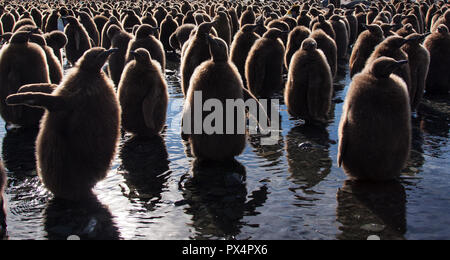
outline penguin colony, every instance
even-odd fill
[[[166,53],[180,55],[181,88],[187,105],[192,104],[194,92],[201,90],[205,98],[225,99],[272,98],[284,90],[284,99],[290,115],[309,124],[327,124],[333,92],[333,82],[339,75],[342,67],[348,64],[352,81],[346,99],[339,129],[339,145],[338,164],[351,179],[379,181],[390,180],[399,177],[409,155],[411,140],[411,113],[417,110],[424,95],[448,95],[450,84],[450,26],[450,10],[444,1],[421,0],[414,3],[404,0],[360,2],[346,5],[332,0],[328,6],[317,0],[258,2],[186,0],[153,1],[57,1],[0,1],[1,40],[0,61],[0,112],[8,130],[34,128],[39,130],[36,142],[36,155],[38,174],[45,186],[57,197],[72,200],[80,200],[90,196],[92,188],[105,177],[116,152],[121,130],[146,138],[152,138],[164,130],[168,100],[167,84],[165,80]],[[242,153],[246,140],[245,134],[230,135],[182,134],[191,147],[193,155],[199,159],[218,161],[230,160]],[[4,168],[0,166],[0,191],[2,196],[6,185]],[[1,232],[6,228],[4,211],[0,210]],[[63,77],[63,66],[71,66],[70,71]],[[283,75],[287,71],[288,81],[283,84]],[[4,201],[0,195],[1,209]]]

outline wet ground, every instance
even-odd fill
[[[250,136],[244,153],[234,163],[225,165],[200,165],[186,154],[186,147],[179,135],[179,120],[183,100],[181,92],[176,64],[170,64],[167,73],[170,95],[167,128],[162,137],[149,140],[139,140],[126,136],[122,139],[119,151],[107,178],[95,187],[96,198],[82,203],[73,203],[57,200],[44,188],[36,175],[34,159],[34,133],[6,133],[1,120],[2,157],[8,170],[9,183],[7,190],[9,239],[64,239],[73,234],[90,239],[365,239],[370,235],[377,235],[384,239],[450,239],[450,157],[449,134],[450,112],[448,97],[424,101],[413,121],[413,149],[409,163],[400,182],[376,184],[351,183],[336,163],[338,142],[337,129],[350,79],[346,76],[337,83],[333,105],[332,120],[327,127],[311,127],[289,117],[285,105],[281,105],[282,132],[277,146],[260,146],[261,136]]]

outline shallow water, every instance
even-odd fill
[[[338,142],[337,129],[350,79],[346,76],[338,82],[333,101],[333,121],[325,128],[304,126],[302,122],[291,119],[287,113],[285,105],[281,106],[282,131],[278,145],[261,147],[259,136],[250,136],[245,151],[234,164],[197,166],[192,158],[186,155],[186,147],[179,136],[179,117],[183,100],[179,83],[177,64],[170,64],[167,73],[170,95],[167,129],[160,139],[141,141],[125,136],[107,178],[95,187],[96,199],[78,204],[55,200],[36,177],[34,158],[34,137],[32,133],[8,133],[0,126],[3,159],[8,170],[9,184],[7,190],[9,239],[64,239],[73,234],[90,239],[365,239],[370,235],[377,235],[384,239],[450,239],[450,153],[448,144],[450,115],[448,98],[441,100],[424,100],[413,122],[413,152],[400,183],[382,184],[358,184],[346,181],[347,177],[336,164]]]

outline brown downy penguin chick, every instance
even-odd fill
[[[65,51],[67,59],[73,66],[78,60],[85,52],[91,48],[91,44],[89,36],[85,28],[79,22],[74,16],[70,16],[62,18],[68,22],[63,32],[67,35],[67,43],[65,47]]]
[[[416,32],[411,24],[407,24],[403,26],[403,27],[396,31],[396,33],[397,35],[405,38],[406,37],[411,34],[416,33]]]
[[[2,15],[1,18],[0,18],[3,29],[3,33],[12,32],[12,30],[14,26],[15,22],[15,18],[14,17],[11,13],[7,12]]]
[[[5,101],[7,96],[17,93],[21,86],[32,83],[49,83],[50,81],[46,57],[44,50],[38,45],[29,41],[32,32],[17,32],[12,37],[9,44],[3,46],[0,52],[0,112],[7,125],[14,124],[26,128],[33,128],[38,126],[43,113],[42,109],[37,108],[19,107],[11,107],[6,105]]]
[[[392,31],[393,26],[390,24],[383,24],[380,26],[383,32],[383,36],[386,38],[391,36],[395,36],[396,34],[396,33]]]
[[[111,16],[108,21],[103,28],[101,37],[102,41],[101,46],[106,49],[109,49],[111,45],[111,43],[109,38],[107,35],[108,30],[111,25],[116,25],[123,29],[122,25],[115,16]]]
[[[92,40],[94,42],[93,46],[99,46],[100,44],[100,38],[99,33],[97,29],[96,25],[91,17],[88,13],[84,12],[80,12],[79,15],[79,20],[80,22],[86,30],[89,36]]]
[[[160,30],[159,39],[163,45],[165,51],[172,51],[176,50],[170,45],[170,36],[177,30],[178,26],[177,22],[173,19],[173,18],[170,14],[166,16],[166,17],[162,22],[160,28],[161,26]]]
[[[232,31],[230,26],[230,22],[226,13],[222,11],[219,11],[215,19],[216,23],[215,21],[214,27],[216,30],[219,38],[223,39],[227,44],[227,46],[231,46],[231,35]]]
[[[209,38],[212,59],[208,60],[196,68],[193,74],[187,96],[183,114],[183,122],[187,122],[186,117],[194,118],[194,96],[194,92],[198,91],[202,91],[202,100],[216,99],[220,101],[224,106],[227,99],[235,100],[244,99],[244,91],[242,81],[236,68],[228,59],[228,52],[226,43],[222,39],[216,38],[215,39]],[[182,132],[184,136],[190,143],[191,149],[193,154],[197,159],[213,161],[226,161],[231,160],[242,153],[246,144],[246,138],[245,133],[240,133],[226,134],[227,125],[233,124],[234,129],[241,129],[242,126],[236,125],[236,122],[245,122],[245,112],[238,110],[237,115],[233,118],[233,122],[229,122],[226,116],[220,130],[224,134],[216,133],[206,133],[204,128],[201,134],[196,134],[193,130],[193,123],[189,126],[183,126],[183,130],[189,129],[191,133]],[[211,113],[202,112],[202,122]]]
[[[363,70],[368,59],[373,52],[376,46],[384,40],[383,32],[380,26],[376,25],[366,25],[367,30],[361,33],[358,38],[353,48],[350,59],[349,63],[350,69],[350,76],[352,77]]]
[[[307,10],[302,10],[304,11],[301,11],[300,15],[297,19],[297,25],[300,26],[304,26],[308,28],[312,20],[310,15],[309,15]]]
[[[164,73],[166,64],[164,48],[162,44],[155,36],[157,36],[157,28],[145,24],[138,27],[136,33],[136,37],[130,41],[128,48],[127,55],[127,62],[131,61],[133,58],[130,53],[130,52],[135,50],[139,48],[144,48],[148,50],[152,58],[160,63],[162,72]]]
[[[288,69],[289,68],[292,56],[293,56],[296,51],[297,51],[301,48],[302,42],[310,36],[311,32],[307,27],[301,26],[297,26],[289,33],[287,44],[285,58],[285,65]]]
[[[412,111],[415,111],[418,107],[422,99],[425,89],[426,80],[430,63],[430,55],[427,49],[421,44],[425,38],[429,34],[422,34],[422,35],[414,33],[406,37],[408,43],[403,46],[403,50],[407,53],[411,75],[410,100]]]
[[[7,226],[6,221],[6,211],[5,213],[6,206],[6,202],[4,198],[4,194],[6,185],[6,172],[2,162],[0,160],[0,238],[2,238],[6,233]]]
[[[335,33],[335,41],[337,48],[338,61],[342,62],[340,63],[345,63],[347,60],[347,52],[349,44],[349,38],[347,29],[342,17],[338,15],[334,15],[330,17],[330,22],[332,26]]]
[[[101,45],[102,41],[102,39],[101,39],[104,26],[105,26],[108,21],[108,18],[102,15],[96,15],[93,19],[94,22],[98,33],[99,33],[99,46]]]
[[[125,68],[119,85],[118,94],[119,101],[122,109],[122,125],[124,130],[140,136],[145,136],[149,137],[157,135],[162,131],[166,121],[166,114],[168,102],[168,94],[167,87],[159,62],[150,59],[152,58],[146,49],[140,48],[130,53],[136,58],[127,64]]]
[[[196,27],[195,25],[191,24],[185,24],[180,26],[179,26],[174,33],[170,36],[169,40],[171,48],[175,50],[181,50],[185,42],[189,40],[189,37],[191,33]]]
[[[182,57],[180,69],[181,75],[181,84],[183,93],[186,98],[190,84],[190,80],[192,75],[197,66],[198,66],[203,62],[211,58],[209,50],[208,36],[214,24],[214,22],[209,23],[203,23],[196,29],[195,33],[188,42],[185,43],[185,49],[184,54]]]
[[[349,44],[352,45],[355,43],[358,36],[358,21],[355,15],[354,14],[354,10],[348,10],[345,12],[345,16],[348,22],[349,26]]]
[[[246,77],[248,88],[252,94],[259,98],[270,98],[272,94],[278,91],[282,88],[282,77],[284,66],[284,58],[285,48],[280,38],[288,32],[283,32],[277,29],[272,28],[265,33],[262,38],[258,39],[252,47],[249,53],[246,61],[245,70]]]
[[[45,30],[43,30],[47,33],[58,30],[58,19],[60,18],[59,11],[58,9],[53,9],[51,13],[48,17],[45,26]]]
[[[323,30],[319,29],[320,30],[316,30],[311,33],[310,38],[312,38],[316,41],[318,49],[322,50],[324,53],[327,59],[327,61],[331,69],[331,71],[333,78],[335,78],[337,74],[337,64],[338,66],[337,57],[337,47],[335,42],[330,36],[326,34]]]
[[[246,86],[245,75],[245,66],[246,60],[251,49],[255,42],[260,38],[255,32],[258,25],[247,24],[242,27],[240,31],[235,35],[233,42],[231,46],[230,57],[231,60],[237,68],[244,82],[244,86]]]
[[[6,102],[10,105],[22,105],[45,108],[46,112],[42,120],[36,143],[36,155],[38,174],[45,186],[58,198],[73,200],[82,200],[92,195],[92,188],[105,177],[115,154],[120,132],[120,106],[114,90],[113,84],[101,70],[112,50],[106,50],[102,48],[92,48],[83,55],[55,91],[51,94],[28,92],[9,96]]]
[[[33,42],[39,45],[44,50],[48,67],[50,82],[54,84],[59,84],[61,81],[63,77],[63,69],[61,64],[57,57],[55,55],[52,48],[48,46],[47,45],[45,39],[42,35],[36,34],[32,34],[30,37],[30,42]]]
[[[318,19],[316,23],[312,22],[313,23],[312,30],[313,31],[320,29],[321,29],[327,34],[334,40],[336,39],[336,35],[334,30],[330,22],[326,21],[324,16],[323,15],[319,15],[317,19]]]
[[[419,23],[417,18],[414,14],[410,14],[408,15],[403,17],[402,24],[404,25],[411,24],[413,27],[415,32],[421,33],[420,32]]]
[[[110,39],[111,47],[117,49],[117,51],[111,54],[109,58],[108,65],[108,73],[110,77],[113,81],[116,88],[118,87],[121,77],[124,68],[126,64],[126,59],[129,43],[133,39],[132,35],[122,30],[116,25],[111,25],[108,30],[107,34]]]
[[[61,65],[62,65],[63,59],[62,61],[62,56],[61,49],[62,49],[66,46],[67,42],[67,38],[65,34],[63,32],[59,31],[52,31],[54,32],[44,34],[44,37],[46,42],[48,46],[52,48],[55,55],[58,59],[59,60]]]
[[[135,12],[132,10],[126,10],[125,12],[126,14],[122,22],[124,29],[131,28],[132,28],[136,25],[141,25],[141,21],[140,20],[137,16]],[[127,31],[130,32],[132,31]]]
[[[377,46],[367,61],[366,65],[371,64],[378,58],[384,56],[392,58],[395,60],[408,60],[408,55],[402,50],[402,46],[403,46],[409,41],[411,41],[398,36],[392,36],[387,38]],[[397,75],[403,79],[408,87],[408,90],[411,90],[411,75],[410,68],[408,64],[404,64],[400,68],[396,69],[393,73]]]
[[[15,32],[19,31],[20,28],[28,25],[33,27],[34,29],[36,26],[36,25],[33,20],[29,18],[24,18],[26,19],[22,19],[16,22],[13,28],[13,32]]]
[[[385,181],[398,178],[409,157],[411,142],[411,112],[407,87],[403,80],[392,73],[403,66],[408,61],[399,61],[386,57],[381,57],[368,64],[364,71],[354,76],[347,95],[339,129],[339,141],[338,165],[343,168],[346,174],[355,179],[374,181]]]
[[[430,55],[430,64],[426,84],[426,93],[434,95],[445,95],[449,93],[450,87],[450,73],[447,71],[450,66],[450,38],[449,29],[445,25],[441,24],[437,28],[431,35],[427,37],[424,43],[425,48],[429,51]]]
[[[432,32],[436,31],[439,25],[443,24],[449,28],[450,26],[450,10],[447,10],[433,25],[431,29]]]
[[[321,50],[317,49],[317,44],[314,39],[308,38],[302,42],[301,49],[296,52],[292,58],[288,74],[288,79],[286,84],[285,97],[285,102],[288,108],[288,111],[292,116],[299,117],[307,121],[313,121],[326,122],[330,108],[333,91],[333,81],[330,68],[325,56]]]
[[[243,12],[240,18],[240,23],[241,29],[244,25],[249,24],[254,24],[256,20],[256,17],[252,7],[250,6],[248,6],[246,11]]]

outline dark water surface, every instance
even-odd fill
[[[125,136],[122,140],[115,160],[107,178],[95,187],[96,199],[78,204],[55,200],[40,182],[35,171],[33,133],[8,133],[0,126],[0,136],[3,140],[2,155],[8,170],[9,184],[7,190],[9,239],[64,239],[73,234],[90,239],[365,239],[370,235],[377,235],[384,239],[450,239],[450,154],[448,140],[449,134],[450,112],[448,99],[425,99],[413,122],[413,152],[400,183],[360,184],[347,181],[346,175],[337,166],[338,126],[343,104],[350,80],[347,76],[340,80],[335,93],[333,108],[334,118],[326,128],[305,126],[302,122],[290,118],[283,104],[281,108],[282,131],[277,145],[261,146],[259,136],[250,136],[245,151],[234,164],[198,166],[194,160],[186,155],[186,147],[179,135],[179,122],[183,99],[179,83],[177,64],[170,64],[167,73],[170,95],[167,129],[160,139],[138,140]]]

